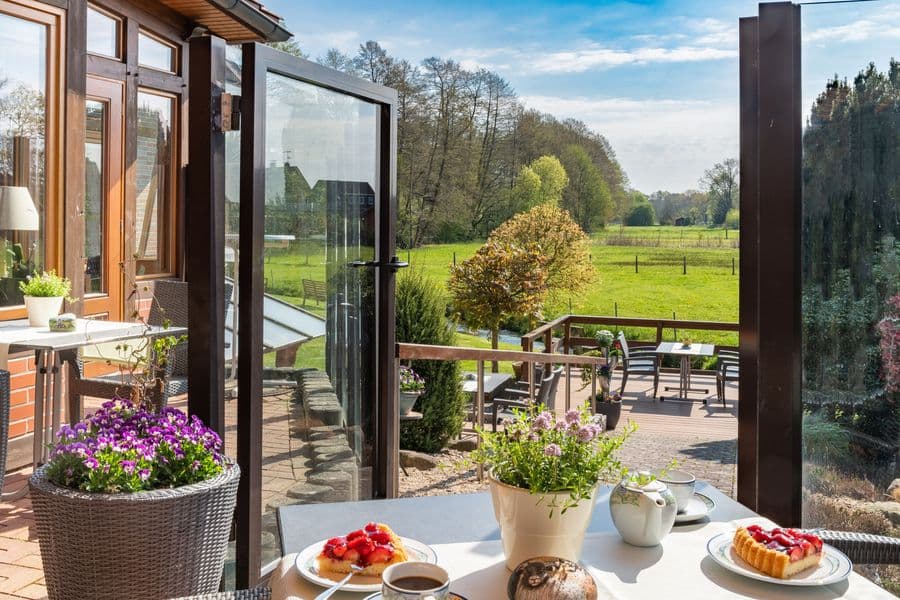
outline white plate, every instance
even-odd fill
[[[690,500],[683,513],[677,513],[675,519],[675,523],[682,523],[696,521],[706,516],[714,510],[716,506],[715,502],[707,496],[696,491],[694,495]]]
[[[383,600],[383,596],[381,592],[379,592],[367,596],[362,600]],[[451,591],[450,594],[449,600],[467,600],[464,597]]]
[[[308,546],[299,553],[296,559],[295,566],[301,577],[313,583],[327,588],[342,579],[347,574],[335,573],[320,574],[317,565],[317,558],[328,539],[324,539]],[[429,546],[416,540],[401,537],[410,561],[437,563],[437,557],[435,551]],[[382,581],[380,576],[369,576],[356,575],[343,587],[341,591],[358,592],[380,592]]]
[[[769,576],[757,570],[742,559],[732,550],[732,543],[734,532],[720,534],[710,539],[707,545],[708,554],[720,565],[733,572],[753,579],[781,585],[794,586],[821,586],[841,581],[848,577],[852,569],[852,564],[848,557],[840,551],[829,545],[823,545],[823,556],[819,565],[816,569],[808,569],[799,573],[788,579],[782,579]]]

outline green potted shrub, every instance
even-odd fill
[[[40,274],[35,274],[19,284],[20,291],[24,294],[24,300],[30,327],[47,327],[51,318],[59,315],[62,309],[63,302],[68,296],[71,290],[71,282],[66,278],[58,276],[55,271],[45,271]]]
[[[30,480],[30,491],[49,598],[142,599],[179,597],[216,592],[221,579],[240,475],[239,469],[222,455],[222,443],[217,433],[205,427],[199,420],[169,406],[157,412],[120,398],[104,403],[101,409],[81,422],[60,427],[48,463],[36,469]]]
[[[524,560],[538,556],[553,556],[577,562],[580,557],[582,544],[594,507],[599,483],[605,477],[619,478],[625,473],[616,457],[616,452],[634,429],[630,426],[617,436],[604,436],[599,425],[586,406],[568,411],[560,420],[542,405],[525,411],[516,411],[513,419],[502,432],[479,431],[483,442],[480,448],[473,453],[473,460],[487,467],[495,515],[498,521],[507,567],[513,569]]]

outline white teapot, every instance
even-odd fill
[[[677,510],[675,496],[662,481],[651,478],[649,473],[641,472],[639,478],[649,482],[642,485],[634,480],[626,478],[611,491],[609,503],[613,522],[623,539],[628,543],[636,546],[649,547],[659,545],[664,537],[669,533],[673,526]]]

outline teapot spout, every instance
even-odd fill
[[[650,502],[648,509],[648,514],[645,523],[645,527],[644,534],[646,539],[661,540],[664,536],[662,524],[663,516],[663,510],[667,503],[660,493],[656,492],[649,492],[645,491],[644,494]]]

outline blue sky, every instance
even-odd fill
[[[393,55],[417,62],[429,56],[450,57],[473,69],[482,66],[495,71],[508,80],[526,105],[562,117],[577,117],[609,139],[634,188],[649,193],[659,189],[678,191],[696,187],[705,167],[738,153],[738,18],[757,14],[757,2],[745,1],[650,0],[577,2],[500,0],[476,2],[420,0],[416,2],[335,0],[325,3],[267,0],[267,6],[284,17],[304,51],[316,58],[333,46],[351,54],[365,40],[376,39]],[[851,77],[870,60],[884,70],[891,55],[900,57],[900,0],[883,0],[869,3],[803,7],[804,106],[808,106],[829,76]]]

